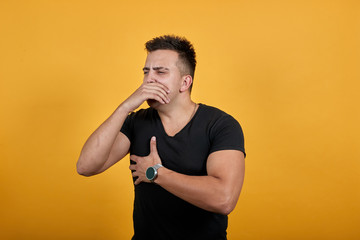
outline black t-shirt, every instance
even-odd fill
[[[243,132],[239,124],[233,117],[218,109],[199,103],[199,108],[189,123],[179,132],[174,136],[167,136],[157,111],[153,108],[143,109],[129,115],[125,121],[121,130],[130,140],[130,154],[141,156],[147,156],[150,152],[150,140],[152,136],[156,136],[158,153],[162,161],[163,166],[176,172],[188,175],[207,175],[206,162],[210,153],[221,150],[238,150],[245,153]],[[134,224],[134,233],[133,240],[152,239],[163,240],[179,239],[183,240],[198,239],[226,239],[226,232],[228,220],[227,216],[207,211],[197,207],[183,200],[168,192],[159,185],[148,183],[141,183],[135,186],[135,194],[133,218]],[[226,164],[226,158],[223,163]]]

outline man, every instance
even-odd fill
[[[227,215],[234,209],[240,194],[244,177],[244,159],[245,155],[243,134],[240,126],[234,118],[218,109],[202,104],[197,104],[191,100],[191,91],[196,63],[194,48],[190,42],[181,37],[165,35],[148,41],[146,47],[148,53],[144,69],[144,77],[142,85],[117,108],[114,112],[89,138],[83,148],[77,164],[78,173],[87,176],[95,175],[104,171],[130,153],[132,175],[134,180],[135,194],[133,219],[134,223],[134,235],[132,239],[179,239],[183,240],[194,239],[226,239]],[[150,108],[133,112],[146,100]]]

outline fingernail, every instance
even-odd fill
[[[156,141],[156,137],[154,135],[151,139],[152,141]]]

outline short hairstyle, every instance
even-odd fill
[[[164,35],[159,37],[154,38],[145,43],[145,45],[147,52],[150,52],[158,50],[171,50],[176,51],[181,62],[185,67],[184,69],[180,69],[182,74],[190,74],[193,80],[194,76],[196,64],[196,55],[195,50],[193,46],[186,38],[178,36],[172,35]],[[190,91],[191,93],[193,83],[190,87]]]

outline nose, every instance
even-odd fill
[[[145,75],[145,81],[148,83],[153,83],[158,81],[156,80],[154,72],[151,70]]]

